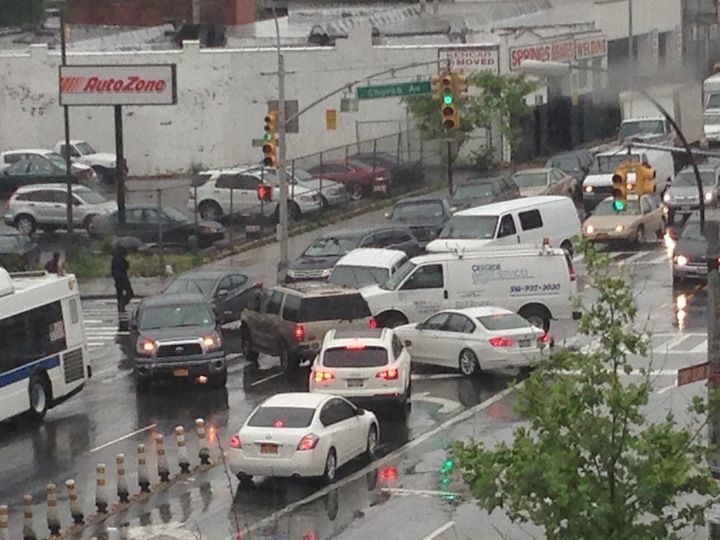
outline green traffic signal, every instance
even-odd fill
[[[612,207],[614,211],[619,212],[621,212],[625,210],[625,203],[621,200],[614,200],[612,203]]]
[[[452,104],[453,102],[453,96],[450,94],[448,94],[443,97],[443,103],[446,104]]]

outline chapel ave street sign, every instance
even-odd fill
[[[357,87],[357,95],[358,99],[369,99],[420,95],[431,94],[431,85],[429,80],[425,81],[406,82],[383,85]]]

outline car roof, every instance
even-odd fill
[[[548,202],[567,201],[571,202],[569,198],[564,196],[546,196],[540,196],[526,197],[493,203],[468,209],[455,213],[454,216],[474,216],[497,215],[508,211],[517,210],[522,210],[528,208],[533,208],[541,204]]]
[[[383,328],[371,329],[369,328],[365,330],[331,330],[325,335],[324,346],[342,347],[360,342],[366,345],[373,346],[387,346],[392,335],[392,329]]]
[[[266,399],[261,405],[261,407],[278,407],[301,408],[311,408],[315,409],[330,398],[335,396],[320,393],[300,392],[291,392],[287,393],[282,393],[274,395]]]
[[[192,270],[185,272],[177,276],[175,280],[186,279],[206,279],[213,278],[218,279],[224,276],[234,274],[239,274],[242,272],[231,270],[213,269]]]
[[[32,148],[30,149],[22,149],[10,150],[2,152],[2,155],[10,155],[20,153],[36,153],[40,154],[57,153],[51,149],[44,149]]]
[[[338,285],[330,284],[326,282],[308,281],[286,284],[278,284],[273,289],[282,290],[289,292],[297,292],[309,297],[316,297],[331,296],[347,294],[358,294],[358,290]]]
[[[460,183],[457,187],[461,187],[469,185],[486,184],[496,182],[507,179],[507,177],[501,174],[496,175],[482,176],[469,178],[465,181]]]
[[[513,314],[513,311],[501,307],[493,306],[484,306],[480,307],[474,307],[458,309],[443,310],[443,312],[462,314],[470,318],[473,318],[489,316],[505,314]]]
[[[529,168],[516,171],[513,175],[513,176],[522,174],[527,173],[545,173],[551,168],[549,167],[539,167],[535,168]]]
[[[143,307],[154,307],[193,304],[200,304],[207,305],[207,301],[201,294],[195,293],[165,293],[143,299],[141,303]]]
[[[371,248],[357,248],[349,252],[337,261],[336,266],[353,266],[364,267],[383,268],[390,267],[398,261],[407,257],[403,251],[391,249]]]
[[[347,237],[354,238],[364,237],[368,234],[384,231],[397,230],[401,230],[405,231],[409,230],[407,226],[393,225],[370,225],[358,227],[338,229],[334,231],[323,234],[319,238]]]
[[[52,190],[67,191],[67,184],[63,182],[57,182],[55,183],[43,183],[31,184],[18,187],[17,192],[20,193],[41,190]],[[93,191],[92,189],[80,184],[72,184],[72,192],[81,191]]]
[[[398,200],[395,204],[396,206],[407,203],[422,202],[439,202],[443,203],[447,200],[442,196],[422,195],[421,196],[409,197]]]

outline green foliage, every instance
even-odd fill
[[[43,12],[43,0],[0,0],[0,27],[9,26],[22,26],[36,23],[42,18]]]
[[[502,507],[514,522],[530,522],[542,527],[550,540],[662,539],[679,538],[683,529],[704,524],[706,510],[717,497],[718,488],[709,471],[707,461],[711,450],[704,436],[709,405],[703,398],[694,399],[688,412],[688,421],[679,422],[670,411],[659,419],[649,418],[648,402],[654,390],[648,368],[630,376],[634,368],[627,356],[647,354],[648,335],[635,329],[636,308],[633,301],[632,283],[624,271],[611,268],[608,257],[595,252],[590,244],[582,242],[577,248],[585,254],[589,283],[597,292],[597,299],[585,309],[579,331],[594,338],[601,344],[596,353],[561,351],[542,361],[524,384],[517,386],[517,411],[527,422],[514,430],[513,441],[490,448],[475,440],[455,443],[452,452],[459,473],[481,505],[489,511]],[[719,399],[713,395],[709,406],[716,407]]]

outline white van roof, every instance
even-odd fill
[[[555,255],[565,255],[565,251],[561,248],[554,248],[541,246],[523,245],[518,245],[512,246],[494,246],[490,249],[483,251],[451,252],[432,253],[411,258],[411,262],[415,264],[424,264],[454,260],[494,259],[516,257],[529,257]]]
[[[455,213],[454,216],[475,216],[496,215],[510,211],[518,210],[531,209],[541,205],[562,201],[568,201],[572,204],[569,198],[564,196],[536,196],[520,198],[511,200],[488,204],[472,208]]]
[[[407,257],[403,251],[390,249],[368,248],[357,248],[349,252],[338,261],[335,266],[350,266],[361,267],[384,268],[390,268],[399,261]]]

